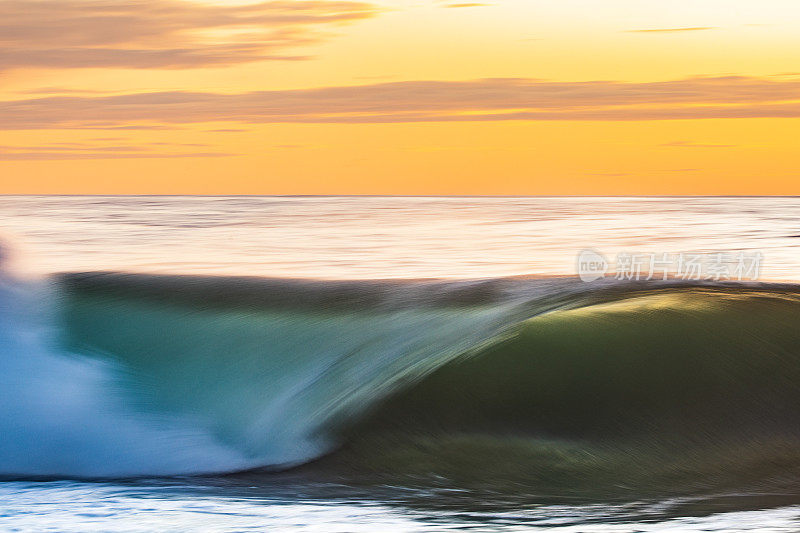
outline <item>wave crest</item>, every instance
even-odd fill
[[[345,446],[323,461],[349,470],[415,471],[420,465],[444,471],[453,459],[486,455],[486,442],[495,455],[505,455],[521,464],[556,464],[566,450],[627,449],[638,457],[663,457],[664,450],[794,441],[800,428],[796,407],[800,399],[799,288],[791,285],[581,282],[569,278],[362,283],[97,273],[63,275],[55,285],[59,335],[31,332],[35,319],[10,314],[12,293],[0,293],[0,362],[18,392],[4,392],[4,402],[14,407],[0,417],[4,433],[17,437],[0,447],[0,472],[13,475],[83,475],[84,476],[197,474],[255,467],[283,468],[312,460]],[[29,462],[21,460],[23,449],[36,439],[68,445],[41,447]],[[421,441],[440,451],[420,460]],[[539,449],[523,462],[519,449]],[[520,443],[545,443],[549,452]]]

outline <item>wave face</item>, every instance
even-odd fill
[[[800,468],[800,298],[795,291],[737,289],[674,288],[630,294],[612,302],[555,310],[526,320],[513,336],[475,355],[455,359],[392,396],[347,435],[349,446],[331,462],[350,470],[425,476],[430,470],[462,484],[496,485],[498,492],[534,490],[541,494],[575,492],[605,497],[634,489],[638,498],[647,493],[685,495],[694,491],[723,490],[796,491]]]
[[[339,282],[90,273],[61,276],[46,293],[6,280],[0,288],[0,395],[0,432],[14,437],[0,442],[0,472],[6,475],[89,476],[164,475],[221,472],[260,467],[283,469],[326,456],[305,469],[351,474],[490,476],[550,487],[660,479],[686,485],[682,473],[706,472],[709,484],[727,472],[737,479],[756,480],[800,466],[800,327],[800,289],[788,285],[580,282],[570,279],[500,279],[468,282],[400,281]],[[42,298],[54,302],[49,312]]]

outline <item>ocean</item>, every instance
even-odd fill
[[[800,519],[800,198],[349,197],[0,196],[0,529],[12,531],[605,531],[797,531]]]

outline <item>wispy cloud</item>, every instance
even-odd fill
[[[586,174],[589,175],[600,176],[607,177],[618,177],[631,175],[631,173],[625,172],[592,172]]]
[[[43,87],[27,90],[20,93],[21,94],[40,95],[45,94],[49,95],[56,94],[103,94],[105,91],[86,89],[77,89],[62,87],[54,87]]]
[[[800,117],[800,80],[783,80],[736,76],[709,78],[692,78],[661,82],[633,83],[609,81],[555,82],[532,79],[508,78],[461,81],[413,81],[297,90],[261,91],[236,94],[172,91],[109,96],[61,96],[0,102],[0,129],[73,128],[129,129],[176,127],[180,124],[213,122],[256,123],[384,123],[407,122],[539,120],[586,120],[609,121],[739,118]]]
[[[373,16],[377,9],[370,4],[358,1],[278,0],[242,5],[220,5],[177,0],[0,0],[0,70],[21,67],[71,68],[82,67],[107,67],[171,69],[230,65],[272,59],[288,60],[306,58],[288,50],[319,40],[322,36],[320,30],[335,24],[355,21]]]
[[[206,130],[207,132],[214,133],[241,133],[245,132],[250,131],[250,130],[239,128],[220,128],[218,129]]]
[[[659,145],[665,147],[671,147],[694,148],[726,148],[733,147],[736,145],[728,144],[698,143],[686,141],[674,141]]]
[[[163,154],[154,153],[142,154],[130,154],[126,153],[122,154],[108,153],[84,153],[62,154],[47,152],[24,152],[4,153],[0,152],[0,161],[42,161],[65,160],[96,159],[174,159],[195,158],[218,157],[229,157],[236,154],[220,153],[199,153]]]
[[[109,159],[171,158],[214,157],[221,157],[233,155],[228,153],[204,151],[198,152],[174,151],[170,152],[154,150],[146,146],[132,145],[99,145],[81,142],[56,142],[48,144],[32,145],[0,145],[0,161],[41,160]],[[180,143],[149,143],[164,148],[179,148],[189,146],[205,146],[207,145]]]
[[[441,7],[450,8],[462,8],[481,7],[485,7],[489,5],[484,3],[452,3],[448,4],[445,4]]]
[[[678,28],[664,28],[646,29],[642,29],[626,30],[627,33],[669,33],[684,32],[703,31],[717,29],[716,27],[680,27]]]
[[[88,124],[83,127],[88,129],[109,130],[123,131],[148,130],[170,130],[175,129],[177,127],[160,124],[135,124],[119,125],[114,123],[110,123],[106,121],[99,121],[92,124]]]

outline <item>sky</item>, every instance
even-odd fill
[[[673,0],[664,3],[647,0],[278,0],[274,1],[170,0],[0,0],[0,193],[109,194],[710,195],[800,195],[800,2],[793,0]]]

